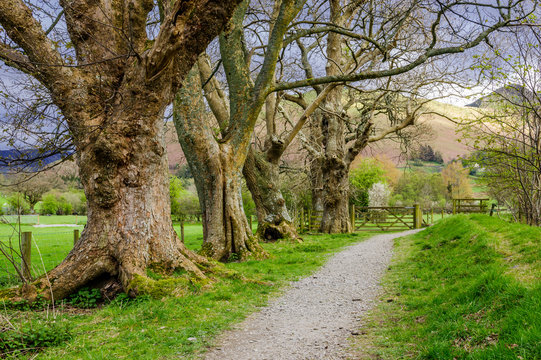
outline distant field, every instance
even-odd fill
[[[445,165],[440,164],[433,162],[422,162],[421,161],[422,165],[415,165],[411,163],[406,167],[398,167],[399,170],[404,171],[414,172],[415,171],[422,171],[428,173],[440,173],[443,169]]]

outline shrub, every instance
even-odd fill
[[[55,194],[51,193],[44,195],[43,198],[42,203],[41,201],[40,211],[42,215],[55,215],[58,211],[60,207],[60,205]]]
[[[23,194],[17,192],[12,194],[11,194],[7,199],[9,207],[12,212],[16,214],[28,214],[30,211],[30,207],[29,203],[25,200]]]
[[[367,158],[362,160],[358,166],[350,172],[349,180],[350,184],[350,196],[352,201],[356,206],[363,207],[369,206],[369,198],[368,191],[375,183],[386,183],[385,173],[379,162],[372,158]]]

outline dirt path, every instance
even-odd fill
[[[400,233],[377,235],[362,242],[347,248],[330,259],[326,265],[313,275],[293,283],[290,289],[259,312],[251,315],[234,330],[224,333],[218,340],[218,346],[209,350],[204,359],[237,360],[267,359],[273,360],[316,359],[347,359],[348,338],[360,327],[359,322],[366,311],[370,309],[379,289],[379,281],[389,264],[392,253],[393,239],[419,231],[413,230]]]

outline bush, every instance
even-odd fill
[[[67,300],[67,303],[75,307],[82,308],[93,308],[97,306],[98,302],[102,300],[102,298],[100,290],[95,288],[91,289],[85,287],[80,289],[77,293],[70,295]]]
[[[369,198],[368,191],[374,184],[379,183],[386,184],[385,172],[378,161],[372,158],[367,158],[362,160],[356,168],[350,171],[349,181],[350,183],[350,194],[351,200],[356,206],[363,207],[369,206]]]
[[[7,201],[11,212],[15,214],[29,214],[30,210],[30,206],[28,202],[24,198],[23,194],[17,192],[12,194],[7,198]]]
[[[446,189],[441,174],[437,173],[429,174],[422,171],[414,171],[416,172],[405,173],[400,179],[394,190],[390,203],[399,206],[403,205],[410,206],[416,203],[418,203],[425,207],[433,206],[435,202],[439,204],[445,201]]]

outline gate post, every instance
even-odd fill
[[[414,204],[414,217],[413,215],[414,221],[414,229],[420,229],[422,226],[422,211],[419,204]]]

